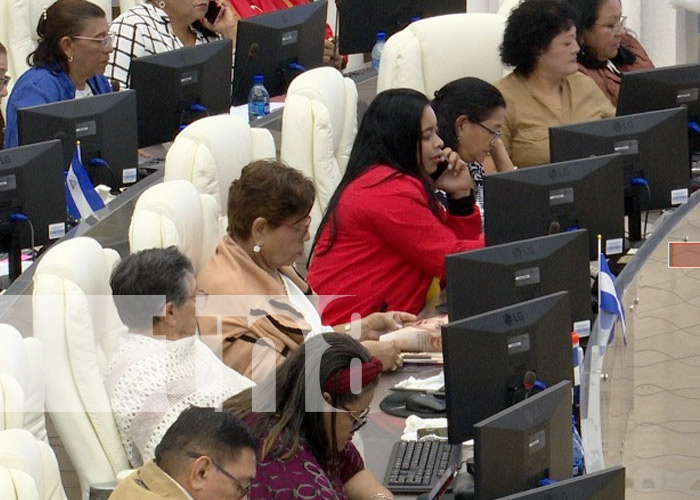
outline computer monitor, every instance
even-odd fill
[[[555,500],[559,499],[566,500],[625,500],[625,467],[617,466],[565,480],[549,485],[502,497],[498,500]]]
[[[382,31],[386,33],[388,37],[403,29],[415,19],[421,19],[440,15],[466,12],[466,2],[462,0],[342,0],[338,3],[339,29],[339,50],[341,54],[366,53],[371,51],[376,41],[376,33]]]
[[[327,0],[322,0],[240,20],[238,23],[232,105],[246,104],[248,98],[248,94],[253,85],[254,75],[261,74],[264,78],[264,85],[272,97],[286,93],[289,84],[293,78],[302,72],[322,65],[324,48],[327,4]]]
[[[617,108],[617,116],[627,115],[682,106],[687,108],[688,121],[695,121],[700,120],[700,64],[690,64],[640,70],[622,73]]]
[[[62,145],[59,139],[0,151],[0,252],[9,253],[9,275],[11,280],[16,279],[21,272],[20,257],[22,248],[31,248],[41,245],[45,245],[65,235],[67,217],[64,172],[64,158]]]
[[[476,500],[489,500],[537,487],[542,479],[563,480],[571,478],[573,458],[572,442],[571,381],[565,380],[533,396],[474,425],[476,432],[474,443],[475,495]]]
[[[171,141],[183,127],[200,118],[211,115],[226,113],[230,112],[232,44],[231,40],[220,40],[166,52],[132,59],[130,73],[130,87],[136,91],[137,99],[138,133],[138,147],[146,147]]]
[[[82,163],[88,172],[94,185],[104,184],[114,188],[123,187],[136,182],[138,157],[136,122],[136,95],[134,91],[122,91],[26,108],[18,110],[19,142],[23,145],[60,138],[63,144],[63,166],[67,171],[72,161],[76,146],[76,141],[80,141]]]
[[[624,225],[624,211],[623,166],[620,155],[613,154],[539,166],[486,176],[484,180],[484,204],[486,245],[493,245],[582,228],[588,229],[589,239],[589,260],[597,260],[597,234],[602,236],[602,249],[608,254],[622,253],[623,249]]]
[[[524,384],[539,380],[549,387],[563,380],[573,380],[573,370],[569,297],[567,292],[560,292],[450,323],[442,327],[446,403],[448,424],[448,441],[457,444],[474,437],[476,423],[522,400],[529,394]],[[571,434],[571,405],[569,405],[569,434]],[[572,463],[568,463],[571,476]]]
[[[528,239],[447,256],[446,265],[448,312],[450,320],[454,321],[560,291],[568,291],[570,295],[571,311],[568,320],[570,334],[574,322],[590,320],[592,316],[590,282],[589,241],[587,230],[580,229],[573,231]]]
[[[629,216],[629,236],[632,241],[641,241],[641,210],[668,208],[685,202],[688,198],[690,179],[690,164],[688,154],[687,117],[685,108],[674,108],[550,128],[550,140],[551,162],[557,162],[606,154],[617,153],[622,154],[626,201],[626,212]]]

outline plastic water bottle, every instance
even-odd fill
[[[581,369],[582,368],[584,352],[580,345],[579,336],[577,332],[572,332],[571,336],[572,338],[573,364],[573,368],[574,380],[572,392],[573,392],[573,406],[576,418],[579,414],[580,400]]]
[[[249,123],[270,113],[270,96],[264,85],[264,79],[263,75],[254,75],[254,84],[249,93],[248,100],[248,109]]]
[[[376,70],[380,69],[379,68],[382,53],[386,40],[386,32],[378,32],[376,35],[376,42],[371,52],[371,57],[372,67]]]

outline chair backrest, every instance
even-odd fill
[[[287,91],[282,121],[281,147],[280,156],[282,161],[299,170],[312,180],[316,189],[316,199],[312,210],[311,235],[310,245],[328,204],[345,171],[357,130],[357,111],[358,93],[355,83],[333,68],[323,67],[306,71],[293,80]]]
[[[447,83],[459,78],[468,76],[477,77],[492,83],[503,77],[504,68],[499,55],[499,47],[502,42],[505,20],[502,16],[491,13],[461,13],[427,18],[414,22],[388,39],[382,53],[377,83],[377,92],[393,88],[407,87],[417,90],[432,98],[434,92]]]
[[[36,28],[45,7],[50,6],[53,2],[49,1],[27,0],[0,0],[0,41],[8,48],[8,73],[16,80],[28,67],[26,60],[28,55],[35,50],[38,39]],[[91,0],[105,11],[108,23],[112,18],[112,2],[108,0]]]
[[[24,422],[24,414],[25,402],[24,391],[20,383],[12,376],[5,373],[0,373],[0,431],[10,429],[23,428]]]
[[[29,431],[22,429],[13,429],[0,432],[0,497],[4,500],[66,500],[66,495],[61,484],[58,462],[52,450],[48,444],[35,438]]]
[[[129,230],[130,252],[151,248],[165,248],[172,245],[176,246],[191,259],[197,271],[204,265],[211,255],[219,239],[218,223],[219,209],[215,199],[210,195],[199,193],[192,183],[184,180],[173,180],[152,186],[139,197],[134,209]]]
[[[118,335],[126,330],[119,317],[111,295],[108,276],[120,257],[114,250],[102,248],[95,240],[84,236],[59,243],[49,249],[36,265],[33,293],[33,324],[34,336],[41,340],[50,356],[46,356],[46,408],[78,474],[82,490],[86,494],[91,484],[113,481],[118,472],[130,466],[116,426],[103,379],[103,371],[108,357],[115,345]]]
[[[23,417],[19,426],[31,432],[37,439],[48,442],[44,410],[45,384],[45,371],[43,345],[37,338],[23,338],[15,328],[6,324],[0,324],[0,373],[10,377],[17,381],[23,393],[22,409]]]
[[[507,19],[513,9],[519,5],[523,0],[504,0],[497,10],[497,14],[502,16]]]
[[[228,192],[231,182],[240,176],[241,169],[254,159],[269,158],[276,158],[276,146],[269,130],[261,128],[251,128],[243,118],[232,115],[218,115],[197,120],[178,134],[167,154],[165,163],[164,180],[186,180],[194,184],[199,193],[212,195],[216,199],[221,215],[221,230],[225,230],[227,209]]]

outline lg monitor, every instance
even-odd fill
[[[137,166],[136,95],[134,91],[122,91],[26,108],[18,110],[19,142],[23,145],[60,138],[63,145],[63,167],[66,171],[71,164],[76,148],[77,141],[80,141],[81,159],[94,185],[104,184],[116,189],[137,182]]]
[[[535,389],[527,389],[529,383],[540,382],[549,387],[563,380],[573,380],[573,372],[569,296],[565,291],[450,323],[442,327],[446,403],[448,424],[448,441],[457,444],[474,437],[476,423],[528,397]],[[571,434],[571,404],[569,410],[569,434]],[[569,462],[569,474],[573,467]]]
[[[493,245],[582,228],[588,230],[589,240],[589,260],[597,259],[597,235],[602,235],[602,248],[609,254],[621,253],[623,249],[624,225],[624,208],[623,167],[620,155],[613,154],[557,163],[486,176],[484,180],[484,204],[486,245]]]
[[[641,241],[641,210],[668,208],[685,202],[688,198],[690,179],[690,164],[688,154],[687,117],[685,108],[674,108],[551,128],[550,133],[551,162],[557,162],[618,152],[622,157],[629,231],[629,238],[633,241]]]
[[[540,487],[500,498],[499,500],[617,500],[625,500],[625,467],[615,466],[596,472],[557,482],[553,484]]]
[[[582,229],[503,244],[446,256],[448,314],[451,322],[560,291],[569,291],[571,311],[568,317],[570,334],[574,322],[590,320],[592,315],[590,281],[589,242],[587,231]]]
[[[366,53],[371,51],[376,41],[376,33],[382,31],[386,33],[388,37],[403,29],[415,19],[421,19],[440,15],[466,12],[466,2],[462,0],[342,0],[338,2],[339,30],[339,50],[341,54]]]
[[[202,117],[230,112],[231,97],[232,42],[228,40],[220,40],[162,53],[133,59],[131,63],[130,76],[130,87],[136,91],[137,99],[138,133],[138,147],[146,147],[171,141],[183,127]]]
[[[21,272],[20,254],[22,248],[33,248],[40,245],[45,245],[65,235],[67,217],[64,175],[64,158],[62,145],[59,139],[0,151],[0,252],[9,253],[9,278],[15,280]]]
[[[544,478],[559,481],[571,478],[573,458],[572,443],[571,382],[567,380],[550,387],[546,390],[476,424],[476,431],[474,451],[475,483],[475,496],[477,500],[489,500],[537,487]]]
[[[619,116],[679,107],[686,107],[689,121],[697,121],[700,117],[700,64],[689,64],[649,69],[627,72],[622,74],[616,114]]]
[[[281,95],[285,93],[289,84],[293,78],[303,71],[321,66],[323,62],[326,20],[327,0],[321,0],[302,5],[240,20],[238,24],[232,104],[237,105],[246,103],[255,75],[263,75],[265,86],[271,96]]]

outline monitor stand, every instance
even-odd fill
[[[0,226],[0,248],[8,250],[8,259],[9,271],[8,275],[10,283],[19,277],[22,271],[21,262],[21,226],[24,221],[11,221]]]
[[[625,212],[628,217],[628,239],[631,246],[638,242],[642,242],[642,225],[641,221],[642,217],[642,212],[641,208],[640,195],[636,188],[633,193],[625,196]]]

